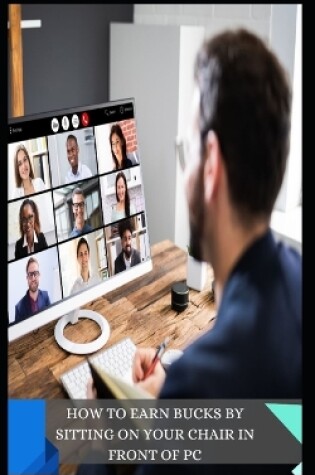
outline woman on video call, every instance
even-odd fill
[[[70,294],[76,293],[86,288],[101,282],[100,276],[96,275],[92,275],[90,271],[90,250],[89,245],[87,241],[84,237],[81,237],[78,242],[77,247],[77,259],[80,270],[80,273],[78,277],[75,281],[70,292]]]
[[[114,170],[117,170],[132,167],[132,162],[127,156],[127,149],[126,140],[121,128],[119,124],[114,124],[111,128],[109,139],[111,148],[112,156],[114,163]]]
[[[45,235],[41,232],[41,228],[38,209],[37,204],[31,199],[27,198],[21,203],[19,214],[19,223],[21,238],[15,242],[15,257],[16,259],[24,257],[31,253],[42,250],[48,247]]]
[[[112,222],[128,217],[136,213],[134,205],[130,203],[130,199],[127,185],[127,181],[124,172],[119,172],[116,176],[116,182],[115,186],[117,203],[112,210]]]
[[[16,187],[13,191],[12,198],[17,198],[29,195],[46,189],[45,185],[43,181],[40,177],[35,178],[28,151],[23,144],[18,144],[14,157],[14,167]]]

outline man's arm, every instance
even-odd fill
[[[46,292],[46,304],[48,307],[51,303],[50,298],[48,292]]]
[[[119,273],[121,271],[119,271],[118,256],[115,260],[114,269],[115,274]]]
[[[46,307],[50,305],[51,304],[50,299],[48,293],[48,291],[40,290],[39,300],[39,304],[40,310],[41,310]]]
[[[19,310],[20,302],[19,303],[15,305],[15,322],[17,322],[21,320],[21,315]]]
[[[139,251],[135,249],[134,256],[134,265],[140,263],[141,261],[141,256]]]

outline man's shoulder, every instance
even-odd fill
[[[26,294],[17,302],[16,307],[16,308],[20,309],[24,306],[28,296],[27,291]]]
[[[39,294],[40,298],[45,305],[49,305],[50,303],[50,299],[49,294],[47,290],[43,290],[39,289]]]
[[[73,178],[72,174],[71,169],[69,169],[64,178],[64,184],[69,184],[73,182],[74,181]]]
[[[69,237],[76,237],[78,236],[78,232],[76,228],[74,227],[71,232],[70,231]]]
[[[289,272],[296,278],[300,278],[302,271],[302,256],[298,251],[291,247],[287,246],[280,242],[278,248],[278,254],[280,262],[287,272]]]
[[[115,260],[115,262],[119,262],[123,260],[123,254],[121,251],[117,256]]]
[[[140,262],[141,262],[141,255],[140,251],[136,250],[137,261]]]
[[[91,231],[93,229],[91,225],[90,224],[86,222],[84,225],[84,227],[82,231],[83,232]]]
[[[39,293],[41,296],[46,298],[47,296],[48,298],[48,291],[40,289],[39,288]]]
[[[86,177],[91,177],[92,175],[92,173],[89,167],[86,165],[82,163],[81,164],[81,174],[85,176]]]
[[[123,252],[120,252],[116,258],[115,261],[115,269],[120,271],[126,269],[123,255]]]

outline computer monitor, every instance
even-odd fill
[[[72,353],[84,354],[96,351],[105,344],[109,336],[109,328],[106,318],[91,310],[78,310],[85,304],[150,271],[152,266],[135,112],[135,100],[131,98],[122,100],[12,119],[8,123],[8,340],[13,340],[42,326],[53,320],[58,319],[55,329],[55,337],[60,346]],[[75,343],[65,338],[64,329],[68,323],[75,323],[82,317],[94,319],[101,326],[101,336],[88,344]]]

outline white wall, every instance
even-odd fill
[[[179,173],[175,147],[176,137],[184,134],[190,115],[193,86],[193,67],[195,55],[204,38],[204,28],[199,26],[157,25],[112,23],[110,31],[110,98],[135,97],[136,117],[140,159],[143,176],[143,183],[150,240],[152,244],[168,238],[185,249],[189,240],[189,234],[185,196],[180,195],[180,181],[182,177]],[[121,74],[121,63],[129,74]]]
[[[293,87],[292,119],[291,140],[291,149],[289,157],[288,164],[282,187],[277,200],[275,208],[280,211],[288,211],[297,205],[300,197],[302,160],[301,123],[301,63],[301,17],[297,13],[297,5],[273,5],[270,29],[271,45],[282,61],[290,75]],[[286,21],[283,20],[285,14]]]
[[[133,24],[111,24],[110,63],[110,99],[114,100],[122,97],[135,97],[135,111],[140,155],[140,159],[150,241],[151,244],[168,238],[174,241],[175,225],[175,176],[176,162],[173,158],[175,149],[175,138],[177,131],[179,61],[178,57],[180,38],[179,27],[167,27],[163,35],[159,26],[140,25],[137,29]]]
[[[152,4],[141,5],[135,3],[134,12],[134,23],[141,24],[180,25],[195,25],[205,26],[207,36],[215,34],[225,28],[238,27],[245,27],[254,31],[265,39],[269,39],[272,4],[261,5],[249,4],[207,4],[183,5],[170,4],[166,5]]]
[[[286,172],[283,185],[278,197],[272,216],[271,225],[276,234],[276,236],[292,245],[302,253],[302,119],[301,115],[302,111],[302,30],[301,5],[298,5],[296,15],[296,35],[294,64],[292,65],[293,75],[293,92],[290,151]]]
[[[276,4],[193,4],[186,5],[169,4],[165,5],[157,4],[134,4],[134,23],[150,25],[204,25],[207,37],[213,35],[226,28],[245,27],[256,33],[270,44],[287,70],[293,83],[294,66],[300,69],[302,64],[295,62],[296,24],[297,4],[286,5]],[[294,138],[294,153],[290,154],[287,173],[276,203],[276,209],[285,210],[289,204],[296,203],[295,190],[299,189],[296,195],[300,196],[301,168],[301,140]],[[300,125],[300,113],[295,106],[296,126]],[[177,199],[176,214],[178,215],[179,196],[183,196],[183,192],[177,189]],[[183,205],[183,220],[182,227],[186,226],[187,220],[185,216],[185,205]],[[182,247],[179,236],[175,236],[175,242]],[[159,218],[158,207],[154,215]],[[182,186],[180,176],[177,185]],[[150,184],[145,183],[146,187],[150,189]],[[169,120],[166,114],[165,120]],[[294,183],[292,188],[292,178]]]

